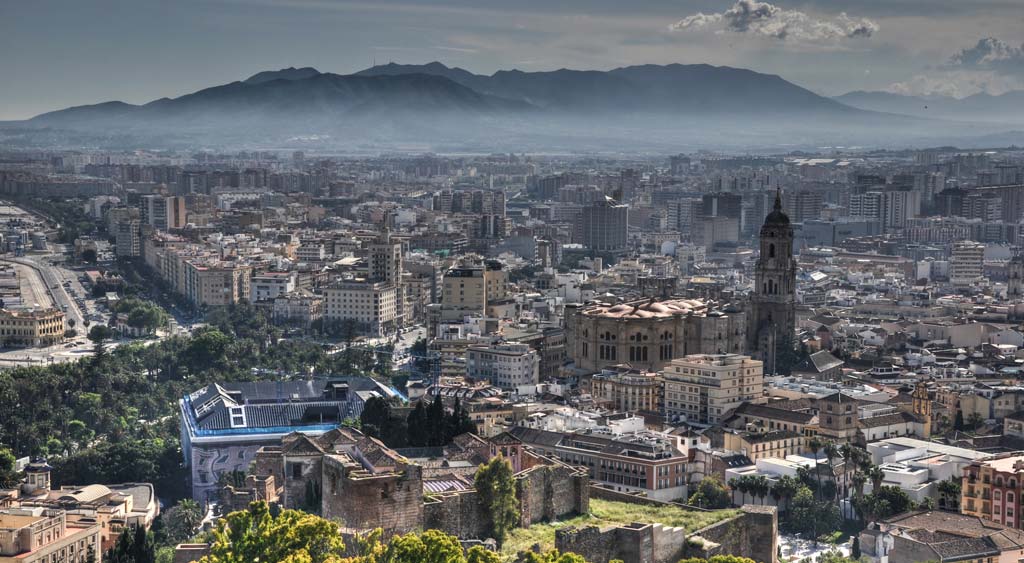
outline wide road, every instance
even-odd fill
[[[75,320],[74,326],[79,329],[83,326],[83,314],[75,302],[68,294],[63,285],[65,278],[58,271],[56,267],[42,260],[35,260],[29,257],[0,257],[0,262],[18,264],[30,268],[36,272],[45,292],[49,294],[53,303],[57,308],[65,311],[66,319]],[[34,289],[38,293],[37,283],[33,283]],[[26,301],[25,305],[30,306],[33,304]]]

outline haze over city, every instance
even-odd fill
[[[0,528],[0,563],[1020,563],[1024,550],[1024,6],[1019,0],[642,0],[404,1],[262,0],[94,1],[0,2]]]

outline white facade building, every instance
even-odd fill
[[[492,345],[470,346],[467,351],[467,376],[480,380],[487,379],[495,386],[505,390],[511,390],[524,394],[532,393],[539,380],[539,369],[540,359],[538,353],[525,344],[503,344],[501,345]]]

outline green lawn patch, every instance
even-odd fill
[[[545,551],[554,547],[555,530],[568,526],[584,527],[593,525],[604,528],[636,522],[647,523],[660,523],[667,526],[684,528],[688,531],[694,531],[728,518],[738,515],[741,511],[734,509],[727,509],[708,512],[690,511],[674,506],[652,506],[597,499],[590,499],[590,514],[578,516],[562,521],[538,524],[525,529],[512,530],[501,550],[503,560],[511,560],[519,551],[529,550],[534,544],[540,544]]]

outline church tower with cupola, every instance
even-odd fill
[[[789,219],[782,209],[781,192],[777,191],[773,209],[766,217],[760,232],[760,255],[756,264],[755,285],[750,302],[749,326],[747,333],[749,351],[752,356],[763,361],[765,373],[775,373],[779,346],[787,342],[791,344],[795,329],[795,308],[796,264],[793,254],[794,231]]]

